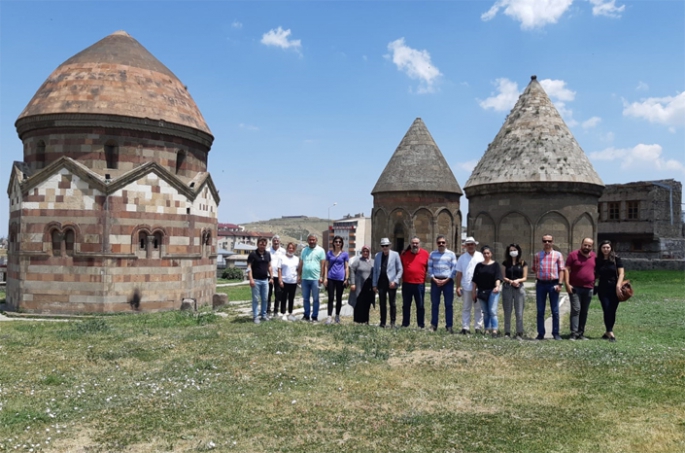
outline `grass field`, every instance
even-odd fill
[[[194,314],[175,312],[100,317],[79,322],[0,322],[0,451],[94,452],[219,451],[262,452],[647,452],[684,452],[685,448],[685,282],[682,272],[631,272],[637,295],[619,307],[615,344],[598,339],[604,331],[599,303],[593,300],[587,329],[592,341],[518,341],[424,331],[413,328],[392,330],[350,324],[328,326],[274,321],[256,325],[229,312],[225,318],[209,312]],[[533,334],[535,302],[527,300],[526,327]],[[568,332],[568,320],[561,329]]]

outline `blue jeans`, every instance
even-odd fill
[[[253,315],[255,318],[261,315],[264,319],[266,316],[268,301],[268,280],[258,280],[254,279],[255,286],[251,288],[252,296],[252,307]],[[259,311],[259,298],[261,298],[261,314]]]
[[[425,312],[424,300],[425,296],[425,284],[403,283],[402,286],[403,311],[402,326],[407,328],[410,324],[412,299],[416,302],[417,310],[417,323],[418,327],[423,328],[424,326]]]
[[[559,293],[554,288],[559,284],[555,282],[544,282],[538,281],[536,285],[537,325],[538,336],[544,337],[545,333],[544,318],[546,305],[547,296],[549,295],[550,304],[553,324],[552,335],[559,335]]]
[[[498,330],[498,320],[497,316],[498,304],[500,293],[491,292],[487,301],[479,299],[483,308],[484,322],[484,330]]]
[[[318,280],[302,280],[301,282],[304,310],[304,317],[309,319],[311,313],[311,318],[318,319],[319,305],[320,305],[319,296],[319,284]],[[310,298],[310,294],[313,298],[313,312],[311,311]]]
[[[443,294],[444,296],[445,309],[446,327],[451,328],[453,324],[453,311],[454,289],[454,281],[451,280],[440,288],[433,282],[431,282],[431,325],[437,327],[438,323],[440,300],[440,295]]]

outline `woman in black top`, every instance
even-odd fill
[[[510,337],[511,318],[512,308],[515,313],[516,323],[516,339],[523,340],[523,314],[525,303],[525,294],[524,283],[527,279],[528,270],[527,264],[522,258],[521,247],[517,244],[513,243],[508,246],[503,264],[504,274],[502,294],[502,303],[504,311],[505,337]]]
[[[595,272],[595,276],[599,281],[598,295],[602,306],[606,331],[602,338],[611,341],[616,341],[613,331],[616,317],[616,313],[619,303],[618,294],[623,283],[624,273],[624,269],[621,260],[614,252],[610,241],[606,240],[600,244],[600,253],[596,260]]]
[[[473,295],[474,301],[480,300],[484,316],[484,328],[486,332],[489,330],[493,337],[497,336],[498,323],[497,314],[497,310],[500,291],[500,285],[502,281],[501,270],[499,264],[492,260],[492,251],[487,245],[480,248],[484,258],[484,261],[476,265],[472,281],[473,283]]]

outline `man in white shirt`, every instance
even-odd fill
[[[472,237],[467,237],[464,243],[466,247],[466,252],[461,255],[457,261],[456,274],[457,296],[462,297],[463,302],[462,319],[462,329],[460,333],[465,335],[470,333],[471,312],[472,308],[474,309],[475,327],[476,334],[483,330],[483,315],[479,300],[474,301],[472,290],[473,290],[472,278],[476,265],[484,260],[483,255],[476,250],[477,241]]]
[[[274,277],[278,276],[278,270],[280,266],[280,261],[283,256],[285,256],[286,252],[280,244],[280,238],[278,235],[274,235],[272,239],[272,244],[269,250],[271,256],[272,274]],[[273,314],[275,317],[278,313],[278,305],[281,299],[281,288],[277,281],[269,283],[268,292],[268,308],[267,315],[270,316]],[[274,298],[273,313],[271,308],[271,305],[272,293]]]

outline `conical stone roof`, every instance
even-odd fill
[[[477,186],[508,183],[563,182],[586,184],[603,187],[602,181],[535,76],[532,76],[529,84],[506,119],[504,124],[473,171],[465,186],[467,197],[471,189]]]
[[[386,166],[371,193],[372,195],[385,192],[410,191],[427,191],[464,194],[444,157],[421,118],[417,118],[407,132]]]
[[[177,77],[138,42],[124,31],[118,31],[106,37],[65,61],[52,73],[39,89],[18,118],[17,123],[25,118],[42,115],[71,113],[76,114],[103,114],[164,121],[196,129],[212,135],[197,106],[185,87]]]

